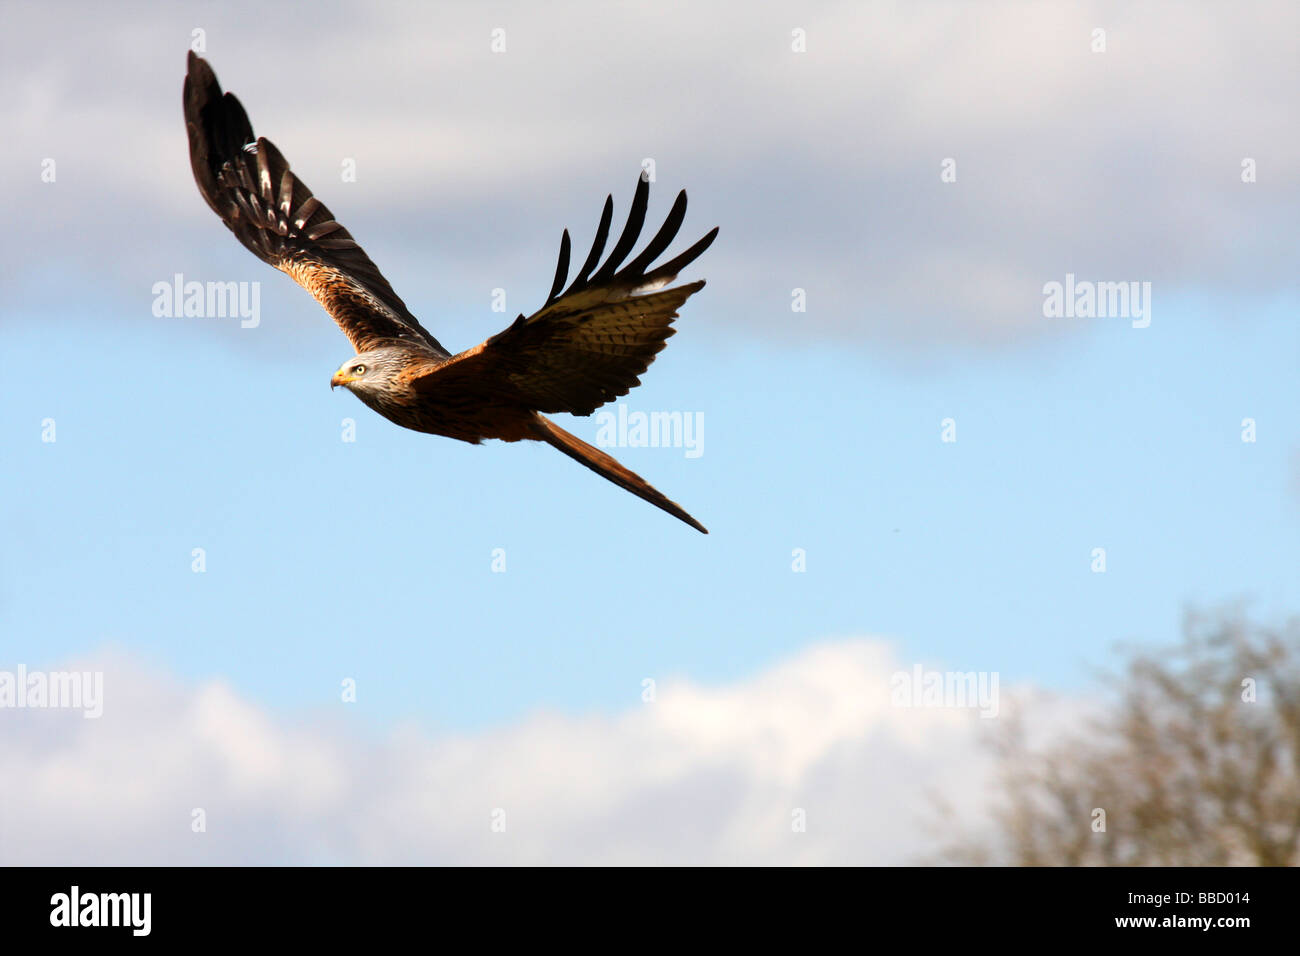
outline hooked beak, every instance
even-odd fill
[[[356,379],[347,375],[341,370],[335,372],[331,379],[330,383],[331,389],[335,388],[341,385],[347,385]]]

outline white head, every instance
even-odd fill
[[[340,366],[331,379],[331,387],[343,386],[356,393],[380,393],[391,391],[393,378],[409,364],[409,356],[404,349],[389,347],[381,347],[359,353]]]

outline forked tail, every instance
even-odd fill
[[[615,459],[564,430],[540,414],[536,416],[537,422],[536,437],[622,488],[676,517],[706,535],[708,530],[692,517],[680,506],[667,498],[638,475],[618,463]]]

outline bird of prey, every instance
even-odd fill
[[[223,92],[208,62],[190,51],[182,96],[193,174],[203,198],[246,248],[308,290],[347,336],[356,353],[333,374],[331,386],[344,386],[372,409],[402,427],[477,444],[485,439],[544,441],[610,481],[707,534],[707,530],[678,505],[608,455],[557,426],[540,413],[566,412],[584,416],[633,388],[675,329],[670,325],[684,302],[706,284],[702,280],[670,287],[679,272],[709,248],[717,227],[672,260],[653,266],[678,233],[686,211],[686,192],[680,192],[665,222],[641,253],[623,265],[638,240],[647,209],[648,180],[640,176],[626,225],[607,259],[600,263],[613,216],[613,199],[607,197],[590,252],[567,289],[571,238],[564,230],[553,287],[541,308],[478,345],[453,356],[419,323],[345,227],[292,171],[281,153],[267,138],[255,137],[245,110],[233,94]]]

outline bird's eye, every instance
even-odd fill
[[[359,375],[363,375],[367,368],[363,365],[356,365],[353,370],[354,374]]]

